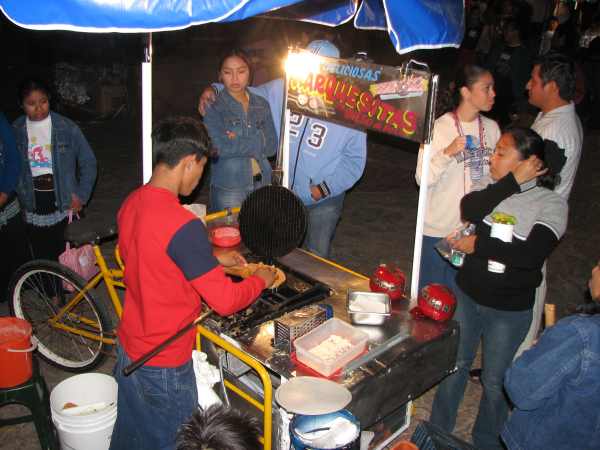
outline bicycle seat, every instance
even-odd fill
[[[118,234],[118,229],[116,223],[112,223],[109,225],[84,219],[75,221],[67,226],[64,233],[64,238],[74,246],[80,246],[86,244],[98,244],[103,240],[114,236]]]

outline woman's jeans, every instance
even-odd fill
[[[223,188],[223,187],[212,185],[210,188],[210,212],[216,212],[231,208],[240,207],[247,196],[254,190],[252,187],[236,189]]]
[[[231,208],[240,207],[243,202],[250,193],[266,185],[264,177],[254,180],[253,183],[245,187],[235,188],[227,188],[216,185],[210,185],[210,212],[216,212]]]
[[[455,280],[457,272],[457,268],[452,265],[449,261],[442,257],[435,248],[435,244],[441,239],[437,237],[423,236],[422,250],[420,266],[419,281],[419,292],[425,285],[433,283],[439,283],[445,285],[455,293],[458,289]]]
[[[198,401],[196,384],[192,361],[175,368],[163,368],[147,366],[141,367],[128,376],[124,376],[122,371],[131,361],[119,345],[114,373],[118,386],[117,418],[112,435],[110,450],[175,450],[175,441],[178,428],[187,421],[197,408]]]
[[[503,389],[503,382],[505,371],[511,364],[515,353],[527,333],[531,320],[533,310],[517,311],[504,311],[479,305],[457,287],[457,308],[454,318],[460,325],[460,338],[456,364],[457,368],[456,372],[448,376],[439,386],[434,399],[430,421],[451,434],[454,428],[459,405],[464,395],[469,375],[469,370],[476,355],[480,339],[483,339],[483,366],[482,379],[483,391],[475,424],[472,432],[473,442],[476,447],[484,450],[503,449],[499,435],[508,414],[509,405]]]
[[[308,214],[308,229],[304,240],[303,245],[308,251],[324,258],[329,258],[330,248],[332,242],[336,227],[342,212],[345,194],[341,194],[337,196],[328,198],[314,205],[307,206]]]

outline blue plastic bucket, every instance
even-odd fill
[[[341,446],[331,448],[331,450],[360,450],[360,423],[348,410],[341,410],[333,413],[318,415],[296,415],[290,423],[290,433],[292,448],[295,450],[326,450],[321,448],[311,446],[303,441],[296,432],[304,433],[321,428],[328,427],[330,423],[338,417],[342,417],[347,419],[355,425],[358,431],[356,437],[351,442],[345,443]]]

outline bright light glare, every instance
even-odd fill
[[[288,76],[301,79],[306,78],[311,73],[315,73],[319,72],[320,62],[319,58],[312,53],[305,51],[301,51],[297,52],[290,52],[285,62],[285,69]]]

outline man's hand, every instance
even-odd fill
[[[263,280],[267,288],[273,285],[276,277],[276,271],[274,267],[270,266],[260,266],[253,274],[257,276]]]
[[[71,203],[70,208],[73,212],[74,213],[78,213],[82,210],[83,206],[82,202],[76,194],[72,193],[71,198]]]
[[[545,168],[543,162],[536,156],[533,155],[528,158],[520,162],[512,171],[514,177],[518,184],[522,184],[534,179],[539,176],[544,174],[549,170]]]
[[[454,156],[464,150],[466,145],[466,136],[457,136],[453,141],[443,152],[446,155],[450,157]]]
[[[206,108],[212,104],[216,99],[216,94],[214,89],[210,85],[204,89],[199,98],[198,105],[198,111],[200,115],[204,116],[206,112]]]
[[[312,196],[313,200],[318,201],[323,198],[320,190],[317,186],[310,186],[311,198]]]
[[[243,266],[247,264],[246,259],[237,251],[233,250],[231,251],[225,252],[215,255],[220,264],[225,267],[239,266]]]
[[[470,254],[474,253],[475,249],[475,245],[477,237],[476,235],[471,235],[460,238],[456,240],[450,240],[450,243],[453,249],[460,251],[466,254]]]
[[[2,208],[6,203],[8,199],[8,194],[3,192],[0,192],[0,208]]]

